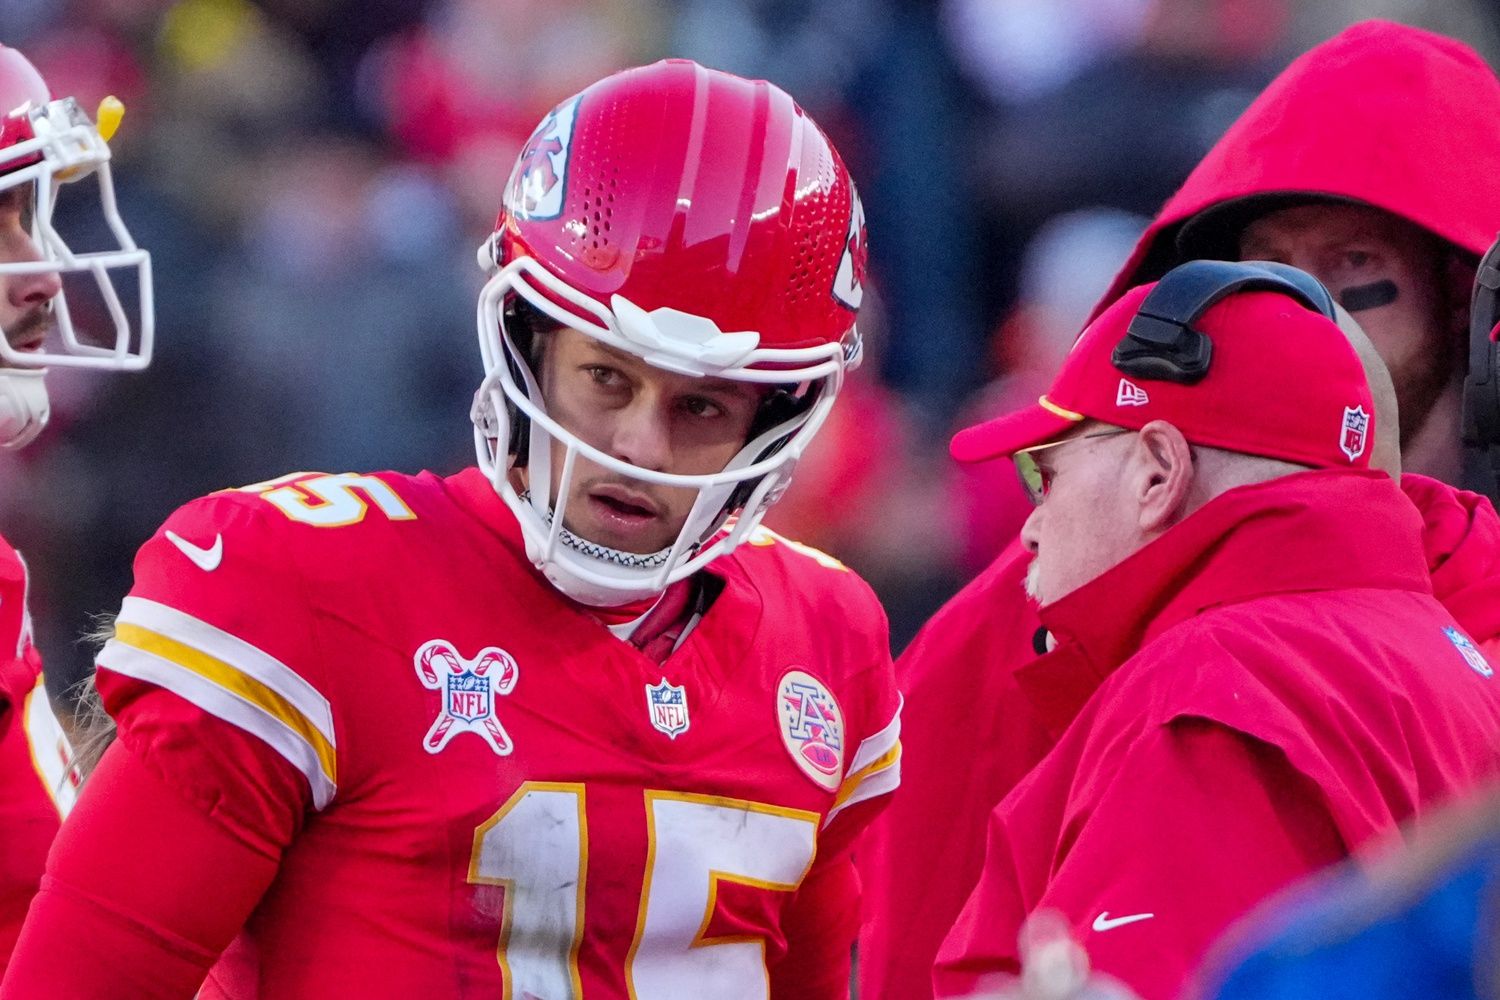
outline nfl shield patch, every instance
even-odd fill
[[[658,685],[645,685],[649,716],[653,726],[673,740],[688,729],[690,723],[684,686],[672,686],[664,676]]]
[[[1444,634],[1463,657],[1467,664],[1482,676],[1487,678],[1493,676],[1494,671],[1480,650],[1473,644],[1471,640],[1458,629],[1450,626],[1444,628]]]
[[[1341,449],[1352,462],[1357,460],[1364,452],[1367,445],[1369,416],[1360,405],[1352,408],[1346,407],[1343,414],[1342,436],[1340,442]]]
[[[430,754],[439,753],[458,733],[471,732],[479,736],[499,755],[507,756],[514,750],[511,740],[495,713],[495,695],[509,695],[518,680],[518,665],[509,654],[495,647],[484,648],[471,660],[464,659],[450,642],[439,639],[425,642],[413,657],[416,670],[423,687],[441,692],[442,701],[440,714],[423,739],[423,748]]]
[[[795,667],[784,674],[778,686],[777,699],[778,721],[783,742],[799,769],[818,785],[829,791],[836,790],[841,780],[844,750],[842,713],[833,695],[820,680]]]

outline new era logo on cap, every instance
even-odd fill
[[[1116,406],[1143,406],[1149,402],[1149,397],[1145,390],[1125,378],[1121,378],[1117,389]]]

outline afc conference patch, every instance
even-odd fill
[[[685,687],[671,685],[664,676],[658,685],[645,685],[649,715],[652,726],[673,740],[688,729],[690,722]]]
[[[776,700],[780,733],[785,746],[799,768],[818,785],[829,791],[836,790],[841,781],[844,749],[844,731],[841,711],[833,695],[821,681],[800,669],[790,669],[778,684]]]
[[[430,754],[439,753],[458,733],[471,732],[479,736],[500,756],[509,755],[513,749],[512,741],[496,715],[495,695],[509,695],[518,680],[518,665],[509,654],[495,647],[486,647],[471,660],[464,659],[447,640],[435,639],[424,643],[413,657],[416,670],[423,687],[441,692],[442,701],[439,715],[423,739],[423,748]]]
[[[1494,670],[1483,654],[1466,635],[1456,628],[1450,626],[1443,629],[1445,635],[1463,657],[1469,666],[1482,676],[1487,678],[1493,676]]]

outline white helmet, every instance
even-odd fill
[[[112,337],[100,331],[82,338],[61,288],[49,299],[56,329],[35,349],[18,349],[0,334],[0,446],[15,448],[30,442],[45,425],[50,411],[42,378],[48,365],[116,370],[139,370],[150,364],[154,316],[149,254],[135,244],[119,214],[109,168],[110,152],[106,140],[117,126],[124,107],[111,97],[101,104],[98,128],[73,99],[51,100],[44,80],[19,51],[0,45],[0,193],[28,185],[34,195],[30,234],[41,259],[0,261],[0,279],[41,274],[82,275],[92,279],[113,329]],[[53,211],[61,185],[95,175],[103,218],[117,246],[104,251],[74,252],[53,226]],[[108,270],[134,270],[137,282],[138,315],[132,323]]]

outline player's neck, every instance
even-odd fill
[[[616,638],[629,643],[659,662],[665,659],[687,635],[702,610],[698,597],[700,590],[695,576],[670,585],[662,594],[618,607],[602,608],[579,605],[580,609],[605,624]]]

